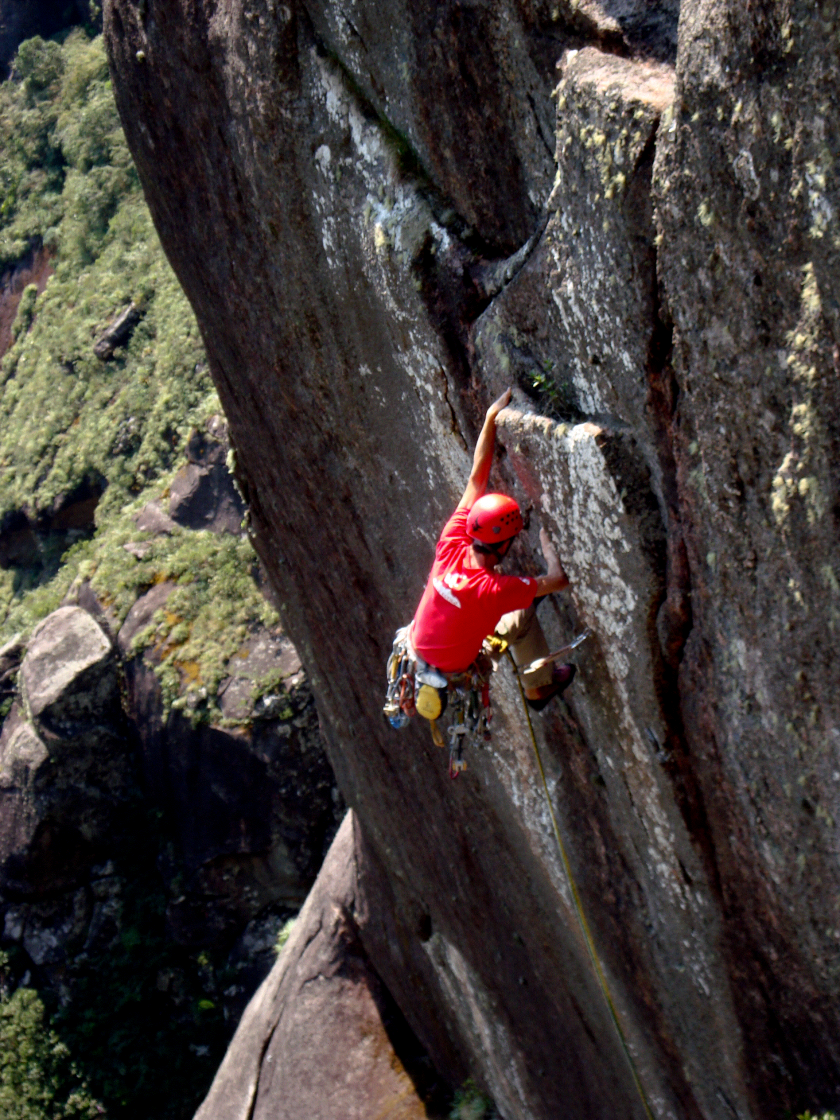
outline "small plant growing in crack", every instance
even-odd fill
[[[583,417],[576,403],[573,386],[568,379],[558,382],[553,375],[554,363],[548,360],[541,368],[535,365],[521,375],[519,379],[520,386],[529,397],[536,402],[543,414],[554,420],[578,422]]]

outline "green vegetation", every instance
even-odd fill
[[[274,947],[275,954],[279,955],[287,943],[296,922],[296,917],[292,917],[286,921],[278,933]]]
[[[22,514],[36,531],[37,554],[0,569],[0,645],[16,632],[26,633],[84,579],[119,620],[141,593],[165,580],[177,587],[138,642],[156,651],[166,704],[186,707],[194,719],[217,719],[216,690],[228,664],[255,625],[278,621],[253,581],[255,558],[247,540],[176,528],[167,536],[140,532],[132,517],[152,499],[165,499],[189,434],[219,410],[194,316],[169,267],[152,225],[116,113],[102,42],[77,29],[59,41],[31,40],[20,47],[10,80],[0,85],[0,272],[34,257],[54,270],[41,294],[33,283],[20,296],[9,349],[0,362],[0,530]],[[167,890],[155,863],[165,840],[144,818],[132,834],[148,838],[143,850],[115,853],[117,942],[94,954],[78,953],[62,980],[72,997],[60,1006],[48,993],[17,987],[26,962],[0,963],[0,1116],[7,1120],[59,1120],[104,1115],[123,1120],[177,1120],[191,1114],[205,1093],[229,1035],[218,1003],[226,982],[209,958],[175,945],[166,931]],[[132,333],[106,362],[92,352],[96,340],[131,302],[141,315]],[[71,499],[100,494],[93,529],[58,528],[50,521]]]
[[[41,249],[50,254],[54,272],[40,297],[31,285],[21,299],[13,329],[14,342],[0,363],[0,516],[23,510],[32,521],[50,514],[83,486],[104,492],[95,517],[100,527],[175,465],[189,430],[220,408],[209,377],[194,316],[164,256],[151,222],[120,126],[113,99],[101,39],[90,40],[77,29],[61,44],[35,39],[21,45],[10,80],[0,87],[0,268]],[[94,342],[115,316],[133,301],[142,316],[129,340],[106,362],[93,355]],[[23,573],[5,574],[0,583],[0,624],[13,605],[39,579]],[[54,556],[40,565],[48,578],[56,569]]]
[[[134,650],[151,646],[161,661],[155,668],[162,685],[165,707],[187,708],[194,721],[221,721],[216,694],[220,682],[227,674],[227,662],[239,651],[255,623],[269,628],[278,622],[277,616],[260,592],[254,578],[255,556],[247,539],[177,528],[168,535],[155,536],[139,531],[131,517],[149,496],[147,492],[142,500],[130,504],[90,540],[78,542],[64,555],[58,572],[24,596],[13,598],[0,631],[3,640],[15,633],[29,630],[38,620],[57,608],[76,582],[85,579],[118,621],[122,621],[137,597],[152,586],[168,580],[177,584],[163,610],[157,612],[151,625],[134,638]],[[276,689],[275,676],[256,683],[255,697]],[[142,560],[124,548],[126,544],[147,546]]]
[[[167,705],[186,706],[196,719],[217,718],[216,691],[228,659],[240,649],[250,626],[278,621],[253,582],[254,553],[245,541],[182,530],[157,539],[138,531],[131,517],[151,499],[165,497],[189,432],[221,409],[207,371],[196,322],[155,234],[123,136],[112,95],[102,42],[76,29],[61,43],[34,39],[20,46],[11,81],[0,86],[0,266],[19,259],[35,246],[49,250],[55,270],[41,296],[32,284],[23,291],[13,329],[14,342],[0,364],[0,518],[20,510],[36,525],[76,493],[101,491],[93,540],[72,541],[83,533],[39,533],[37,561],[0,571],[0,642],[31,627],[60,604],[76,580],[87,577],[100,597],[121,620],[139,594],[165,579],[179,584],[168,606],[138,641],[152,644],[162,657],[159,672]],[[93,344],[116,315],[132,302],[142,315],[129,340],[106,362],[93,355]],[[149,541],[141,560],[122,546]]]
[[[481,1093],[472,1079],[468,1079],[460,1089],[456,1091],[449,1116],[449,1120],[489,1120],[494,1113],[492,1102]]]
[[[47,1022],[44,1005],[36,991],[20,986],[10,995],[8,984],[8,956],[0,952],[0,1115],[6,1120],[82,1120],[104,1116],[106,1110],[91,1096],[87,1083],[70,1057],[70,1051]]]
[[[524,392],[536,401],[542,413],[557,421],[575,421],[581,418],[581,414],[577,406],[573,386],[569,380],[558,382],[553,373],[553,363],[547,361],[544,371],[535,366],[520,375],[519,383]]]

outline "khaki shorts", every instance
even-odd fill
[[[529,608],[504,614],[497,625],[495,633],[508,642],[514,661],[519,668],[547,655],[550,651],[544,634],[536,614],[536,607],[533,603]],[[553,676],[553,666],[549,664],[533,673],[522,674],[523,685],[527,690],[551,683]]]

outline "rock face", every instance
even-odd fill
[[[142,779],[173,826],[178,857],[167,862],[166,874],[181,879],[182,889],[169,905],[167,915],[172,934],[184,945],[228,945],[245,924],[270,907],[294,911],[302,905],[337,824],[334,779],[323,751],[314,704],[292,645],[285,637],[261,631],[250,639],[222,687],[222,711],[233,726],[192,725],[188,711],[165,710],[160,685],[155,674],[156,652],[150,646],[132,654],[132,641],[157,611],[164,611],[174,585],[161,582],[136,601],[120,629],[117,642],[125,658],[128,706],[138,733]],[[250,693],[269,665],[283,678],[275,692],[253,701]]]
[[[110,640],[89,614],[77,607],[63,607],[51,615],[34,631],[20,669],[21,702],[15,704],[4,724],[0,744],[2,762],[4,843],[0,859],[3,891],[27,895],[38,895],[75,886],[90,864],[103,857],[103,842],[115,832],[117,819],[136,790],[133,756],[120,703],[117,659]]]
[[[120,112],[161,237],[198,316],[230,428],[255,538],[315,692],[334,767],[379,884],[359,935],[366,954],[441,1070],[456,1083],[472,1072],[508,1118],[642,1114],[642,1107],[579,935],[514,683],[506,667],[494,679],[494,740],[455,787],[421,725],[396,735],[380,719],[382,668],[393,630],[414,611],[438,532],[462,490],[484,405],[512,380],[517,406],[501,417],[497,485],[511,488],[535,514],[514,560],[534,571],[537,521],[555,538],[573,583],[561,605],[542,607],[552,644],[585,623],[593,629],[573,689],[536,722],[550,793],[621,1022],[655,1116],[764,1117],[834,1105],[840,1094],[836,821],[838,813],[838,483],[837,138],[839,134],[834,8],[692,0],[676,5],[418,3],[383,14],[372,2],[231,3],[211,13],[175,0],[108,0],[105,25]]]
[[[209,1094],[195,1120],[293,1120],[297,1117],[356,1120],[379,1116],[403,1120],[418,1120],[440,1114],[434,1106],[436,1085],[424,1066],[422,1054],[364,952],[359,936],[359,923],[364,921],[364,904],[358,880],[358,857],[353,816],[350,811],[333,842],[315,884],[280,957],[246,1011]]]
[[[109,631],[110,617],[86,585],[78,590],[79,605],[61,606],[37,628],[24,649],[18,640],[0,650],[6,690],[14,698],[0,735],[0,935],[5,945],[22,949],[40,984],[52,985],[83,947],[85,960],[105,951],[120,932],[122,864],[127,846],[160,847],[157,891],[168,900],[166,919],[169,938],[184,948],[209,950],[219,958],[232,951],[225,1005],[234,1014],[253,990],[276,934],[277,916],[300,908],[337,825],[341,808],[320,739],[314,705],[293,648],[282,634],[254,633],[224,685],[229,726],[196,726],[182,711],[165,712],[151,650],[132,651],[131,640],[157,609],[164,609],[173,585],[161,583],[137,601],[114,640]],[[277,691],[252,700],[252,689],[270,668],[278,679]],[[149,832],[147,813],[156,813],[165,842]],[[268,937],[267,955],[258,942]]]
[[[215,532],[241,533],[245,509],[226,464],[226,458],[229,448],[226,424],[219,418],[214,418],[207,431],[193,432],[186,446],[187,462],[178,472],[170,488],[169,515],[177,523],[193,529],[208,529]]]
[[[42,248],[34,249],[15,267],[6,270],[0,277],[0,358],[12,343],[12,327],[25,288],[30,285],[34,285],[38,295],[44,290],[47,281],[53,270],[50,254]]]

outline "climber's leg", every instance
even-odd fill
[[[536,606],[532,604],[529,608],[509,613],[503,616],[496,628],[496,634],[508,642],[514,661],[519,668],[549,654],[549,648],[536,613]],[[553,667],[550,663],[535,672],[522,675],[523,683],[527,695],[553,683]]]

